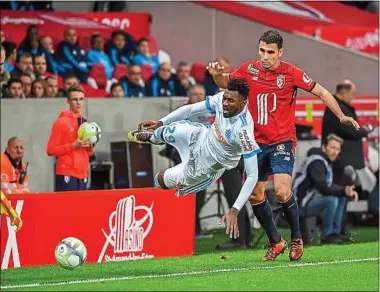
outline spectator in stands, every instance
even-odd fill
[[[64,40],[59,43],[57,47],[56,54],[57,60],[59,64],[59,69],[60,75],[65,76],[69,74],[75,74],[79,78],[82,83],[87,83],[88,76],[89,70],[87,66],[86,59],[86,52],[81,48],[77,39],[77,34],[75,29],[71,28],[64,31]]]
[[[1,28],[0,31],[0,44],[2,44],[5,40],[5,35],[3,30]]]
[[[120,31],[114,31],[111,36],[111,42],[107,45],[106,46],[106,52],[110,59],[113,66],[115,66],[119,64],[123,64],[128,65],[130,64],[129,56],[124,54],[125,51],[124,48],[126,45],[126,40],[124,34]]]
[[[47,67],[47,71],[52,73],[56,75],[58,74],[57,65],[53,55],[45,49],[40,40],[38,27],[35,25],[30,25],[27,30],[26,36],[20,45],[18,51],[18,57],[22,55],[25,51],[26,52],[30,53],[33,57],[37,55],[44,55],[46,59]]]
[[[23,74],[27,74],[31,76],[33,81],[35,78],[33,64],[33,60],[31,55],[29,53],[25,52],[19,58],[16,64],[16,65],[15,69],[11,72],[11,77],[13,78],[20,79],[21,75]]]
[[[11,78],[8,82],[6,94],[5,93],[4,97],[11,98],[25,98],[22,87],[22,83],[19,79],[15,79]]]
[[[110,97],[117,98],[123,98],[125,97],[123,87],[120,82],[116,83],[113,83],[110,90]]]
[[[37,79],[42,78],[46,76],[47,69],[47,65],[45,56],[43,55],[36,55],[33,60],[34,71],[36,78]]]
[[[79,85],[79,81],[75,75],[71,74],[64,77],[63,82],[63,88],[59,89],[58,92],[60,97],[67,97],[67,93],[69,88],[75,85]]]
[[[14,65],[16,61],[17,57],[17,47],[15,43],[14,42],[10,42],[6,41],[2,43],[2,44],[5,49],[6,53],[6,59],[4,64],[5,68],[8,72],[12,72],[13,71],[15,67]]]
[[[368,136],[368,134],[374,130],[373,126],[369,124],[362,127],[358,130],[346,125],[342,124],[336,116],[329,109],[325,109],[322,126],[322,138],[326,138],[330,134],[334,133],[344,139],[345,142],[339,159],[334,164],[334,182],[340,185],[346,185],[346,178],[343,171],[346,166],[351,165],[357,172],[363,191],[360,195],[366,198],[372,192],[376,184],[376,178],[373,173],[366,168],[364,158],[362,139]],[[357,116],[354,108],[351,103],[355,96],[356,92],[356,87],[352,81],[348,80],[345,80],[337,85],[335,97],[344,114],[357,120]]]
[[[46,89],[46,85],[45,80],[40,79],[36,79],[38,80],[33,81],[32,86],[31,96],[29,97],[38,98],[42,98],[47,96]]]
[[[125,98],[126,97],[141,97],[145,96],[145,90],[141,75],[142,74],[140,66],[133,64],[129,66],[129,67],[127,75],[121,78],[119,81],[123,88]]]
[[[162,63],[159,67],[158,72],[153,75],[148,81],[146,87],[146,92],[147,96],[152,97],[162,97],[175,96],[175,81],[172,75],[171,70],[171,65],[167,63]]]
[[[44,36],[42,37],[41,38],[41,43],[47,52],[52,53],[50,54],[54,54],[55,53],[53,45],[53,39],[49,36]]]
[[[112,64],[110,59],[107,54],[103,51],[104,45],[104,39],[102,35],[100,34],[93,34],[91,37],[91,45],[92,49],[88,52],[87,59],[87,63],[89,68],[96,64],[101,64],[104,66],[105,70],[108,80],[112,80],[112,75],[114,70],[114,66]]]
[[[176,80],[175,87],[176,95],[179,96],[187,96],[188,92],[188,89],[196,83],[193,77],[190,76],[190,69],[191,71],[190,65],[186,62],[182,61],[178,63],[176,71],[176,77],[175,82]]]
[[[45,79],[46,85],[46,97],[52,98],[59,97],[63,97],[58,91],[58,81],[56,77],[54,76],[50,76]]]
[[[0,90],[1,98],[3,95],[3,90],[4,90],[7,83],[10,78],[10,74],[4,67],[6,53],[4,48],[5,47],[1,46],[0,59]]]
[[[322,216],[322,233],[321,242],[326,244],[333,243],[339,243],[350,240],[349,238],[341,234],[343,215],[345,210],[347,198],[353,200],[358,200],[358,195],[354,190],[354,186],[350,184],[342,186],[333,183],[333,177],[335,173],[331,164],[339,157],[344,140],[332,133],[323,139],[322,148],[313,148],[308,151],[308,156],[298,171],[293,184],[293,191],[297,198],[300,209],[300,213],[301,217],[316,216]]]
[[[156,73],[160,65],[159,60],[157,55],[151,55],[149,47],[149,40],[145,38],[140,38],[142,39],[139,39],[136,45],[136,53],[133,59],[133,63],[140,66],[145,65],[150,65],[152,68],[154,73]]]
[[[62,111],[53,125],[49,140],[47,146],[47,155],[57,157],[56,170],[56,191],[71,191],[84,190],[88,187],[86,186],[89,166],[89,158],[94,152],[94,146],[87,140],[82,140],[77,136],[78,129],[86,120],[82,114],[85,103],[85,98],[84,91],[79,85],[75,85],[69,88],[67,101],[69,105],[69,110]]]
[[[28,182],[28,177],[27,170],[28,164],[23,163],[24,151],[24,143],[19,137],[13,137],[8,140],[7,145],[5,152],[1,154],[1,190],[5,195],[12,194],[30,193]]]
[[[29,97],[31,96],[32,82],[32,78],[27,74],[22,74],[20,77],[20,81],[22,82],[23,92],[25,97]]]
[[[40,10],[53,11],[52,2],[53,1],[34,1],[25,0],[21,1],[5,1],[1,3],[2,9],[9,9],[15,11],[36,11]]]
[[[206,70],[205,76],[206,75],[203,85],[205,86],[206,92],[206,96],[211,95],[213,95],[219,92],[219,88],[214,81],[213,77],[211,76],[207,70]],[[218,58],[217,61],[222,66],[224,66],[226,72],[230,73],[231,69],[231,65],[228,59],[224,57],[220,57],[222,58]]]

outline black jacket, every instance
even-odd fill
[[[304,180],[298,186],[295,194],[299,202],[304,198],[309,190],[316,189],[319,194],[329,196],[345,196],[345,187],[333,183],[329,184],[328,181],[328,171],[324,162],[318,159],[311,162],[307,168],[307,174]],[[326,160],[331,166],[331,162],[321,148],[312,148],[308,151],[307,156],[316,155],[320,156]],[[300,173],[297,173],[294,182],[302,175]]]
[[[332,133],[336,134],[344,140],[344,142],[340,156],[340,157],[334,164],[334,169],[342,169],[348,165],[352,165],[356,169],[361,169],[365,167],[362,138],[367,137],[368,133],[363,127],[357,130],[351,126],[342,124],[339,120],[330,109],[326,108],[323,119],[322,128],[322,139]],[[334,96],[343,112],[346,116],[351,117],[357,120],[356,113],[354,107],[353,107]]]

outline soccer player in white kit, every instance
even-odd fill
[[[180,196],[201,191],[206,188],[218,179],[226,169],[231,169],[237,166],[243,154],[246,175],[246,179],[238,197],[233,206],[222,218],[221,223],[226,221],[227,225],[226,233],[235,238],[239,236],[237,225],[237,215],[248,199],[257,182],[258,174],[256,154],[261,151],[254,138],[254,124],[251,116],[247,108],[247,99],[249,91],[249,86],[245,81],[236,79],[229,82],[226,90],[215,95],[206,97],[205,101],[183,106],[174,111],[158,121],[145,121],[139,125],[139,130],[128,133],[128,139],[133,142],[159,144],[167,143],[173,146],[178,150],[182,162],[175,166],[157,173],[154,180],[155,186],[165,189],[176,189],[176,195]],[[215,113],[215,120],[211,127],[185,120],[190,116],[208,111]]]

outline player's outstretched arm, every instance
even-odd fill
[[[316,84],[312,90],[311,93],[319,97],[326,106],[337,116],[341,123],[349,125],[351,125],[357,129],[361,128],[360,127],[358,123],[351,117],[349,117],[345,116],[336,100],[335,99],[330,92],[323,87],[317,83]]]
[[[226,233],[232,238],[239,238],[239,233],[237,219],[238,212],[241,210],[247,201],[253,190],[257,182],[258,178],[258,171],[257,156],[255,153],[254,155],[244,159],[245,170],[247,176],[245,181],[242,187],[238,197],[235,202],[233,206],[222,218],[219,224],[226,222]]]

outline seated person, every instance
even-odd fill
[[[171,65],[167,63],[162,63],[159,67],[158,72],[153,75],[148,81],[146,87],[146,95],[149,97],[166,97],[175,96],[175,81],[171,72]]]
[[[110,98],[123,98],[125,97],[123,87],[120,83],[114,83],[111,85],[110,92]]]
[[[321,242],[326,244],[335,243],[339,243],[350,240],[340,234],[342,227],[343,215],[345,210],[347,198],[351,200],[357,200],[358,195],[354,190],[354,186],[350,185],[344,186],[340,186],[333,183],[333,171],[332,164],[337,158],[341,150],[343,139],[333,134],[329,134],[323,141],[321,148],[313,148],[309,150],[308,156],[301,166],[297,173],[293,183],[293,192],[297,197],[300,210],[300,217],[317,216],[322,215],[322,235]]]
[[[157,55],[151,55],[149,47],[149,43],[148,39],[144,38],[142,38],[138,40],[136,47],[136,53],[133,59],[133,63],[140,66],[148,64],[152,67],[153,73],[156,73],[160,65],[160,63]]]
[[[128,65],[130,64],[129,56],[124,54],[125,52],[124,48],[126,45],[126,40],[124,34],[120,31],[116,31],[112,33],[111,37],[111,41],[106,44],[105,49],[106,52],[111,61],[112,65],[115,66],[119,64],[123,64]]]
[[[126,97],[141,97],[145,96],[145,91],[144,84],[142,78],[142,72],[140,66],[133,64],[129,66],[129,67],[127,75],[121,78],[119,81],[123,88],[125,98]]]
[[[104,66],[105,70],[108,80],[112,80],[112,75],[114,70],[114,66],[112,64],[110,59],[107,54],[103,51],[104,43],[104,39],[102,35],[100,34],[93,34],[91,37],[91,45],[92,49],[88,52],[87,57],[87,64],[89,68],[90,68],[96,64],[101,64]]]
[[[175,84],[176,90],[176,96],[187,96],[189,88],[194,85],[196,83],[194,79],[190,74],[191,69],[189,64],[186,62],[182,61],[178,63],[175,76],[176,78],[176,86]]]

